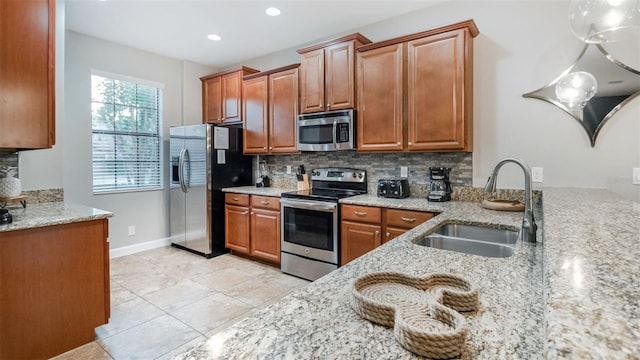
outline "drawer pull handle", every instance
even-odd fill
[[[358,216],[366,216],[367,214],[367,212],[354,211],[354,214]]]
[[[235,201],[239,201],[240,199],[237,197],[233,197],[234,202]]]
[[[387,239],[388,238],[392,235],[388,232],[386,234]]]
[[[261,204],[266,205],[270,204],[269,203],[269,201],[263,200],[261,200]]]
[[[375,233],[375,235],[378,235],[379,233],[380,232],[376,230]]]
[[[241,214],[245,215],[248,214],[248,211],[245,211]]]
[[[402,220],[406,222],[410,222],[411,223],[416,221],[418,219],[414,218],[401,217]]]

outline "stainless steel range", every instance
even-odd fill
[[[340,237],[339,208],[338,203],[339,199],[367,193],[366,171],[352,168],[316,168],[311,171],[312,189],[285,193],[281,194],[281,270],[286,273],[310,280],[315,280],[328,273],[337,269],[339,265]]]

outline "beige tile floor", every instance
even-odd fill
[[[281,273],[279,269],[228,254],[208,259],[175,248],[165,247],[118,258],[111,259],[111,317],[109,323],[96,329],[96,341],[58,356],[55,360],[85,359],[167,359],[186,351],[220,331],[249,315],[279,300],[289,293],[310,283],[304,280]]]

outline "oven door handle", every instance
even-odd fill
[[[294,200],[295,201],[285,199],[281,199],[281,205],[284,207],[298,208],[301,209],[314,210],[328,212],[335,212],[337,209],[337,204],[333,203],[323,203],[302,201]]]

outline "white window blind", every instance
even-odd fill
[[[161,85],[146,82],[92,71],[91,82],[93,179],[93,193],[124,191],[148,190],[161,188],[161,166],[160,161]]]

